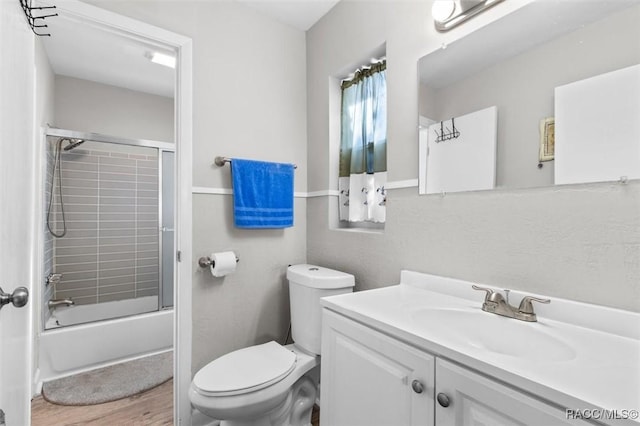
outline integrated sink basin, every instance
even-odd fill
[[[530,360],[550,362],[558,362],[571,360],[575,358],[576,354],[575,350],[561,340],[553,336],[548,325],[536,322],[530,323],[521,321],[484,312],[479,309],[433,308],[415,309],[410,315],[413,320],[427,326],[430,332],[441,337],[443,341],[450,342],[484,351],[489,351],[499,355],[514,357],[524,360]]]

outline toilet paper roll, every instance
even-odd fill
[[[226,275],[235,271],[237,263],[236,256],[233,251],[226,251],[228,252],[213,253],[210,257],[213,261],[212,267],[210,267],[212,275],[216,277],[222,277]]]

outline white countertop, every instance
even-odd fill
[[[324,298],[322,302],[323,306],[432,354],[452,360],[538,396],[554,404],[571,409],[640,410],[640,314],[554,298],[549,305],[534,305],[538,316],[538,322],[529,323],[480,311],[485,293],[472,290],[469,282],[407,271],[403,271],[400,285]],[[496,330],[498,334],[516,331],[521,344],[527,344],[527,334],[548,336],[550,342],[557,341],[559,349],[537,354],[532,358],[513,356],[484,348],[473,342],[474,324],[464,327],[449,322],[444,314],[440,320],[436,315],[444,310],[449,315],[461,311],[482,315],[482,327]],[[626,422],[598,420],[606,424],[640,424],[638,418]],[[523,293],[512,291],[510,299],[519,302]],[[429,310],[427,318],[420,313]],[[533,343],[531,350],[535,352],[537,347]]]

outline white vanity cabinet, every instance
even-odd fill
[[[407,425],[434,426],[434,357],[324,308],[323,322],[321,385],[321,426],[394,426]]]
[[[568,420],[564,410],[468,369],[420,350],[328,309],[323,309],[323,322],[321,385],[321,426],[407,426],[411,425],[432,426],[503,426],[526,425],[535,426],[588,425],[580,420]]]
[[[482,300],[470,282],[411,271],[402,271],[399,285],[322,298],[323,318],[320,417],[322,426],[403,426],[416,424],[430,426],[578,426],[582,425],[639,426],[640,378],[638,360],[640,356],[640,313],[624,311],[555,298],[547,305],[536,306],[538,322],[521,321],[482,311]],[[548,297],[511,291],[509,295],[519,301],[527,296]]]
[[[437,381],[436,386],[435,423],[439,426],[487,426],[542,425],[546,426],[585,425],[590,424],[578,419],[568,420],[565,410],[558,408],[470,370],[439,358],[436,361],[436,373]]]

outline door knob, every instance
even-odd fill
[[[423,386],[421,382],[417,380],[413,380],[411,386],[414,392],[419,394],[423,392]]]
[[[437,400],[438,402],[441,406],[446,408],[447,407],[450,405],[450,400],[448,396],[444,393],[438,393],[437,396]]]
[[[16,307],[22,307],[26,305],[28,301],[29,295],[28,289],[25,287],[19,287],[14,290],[12,294],[5,293],[0,287],[0,308],[8,303],[12,303]]]

